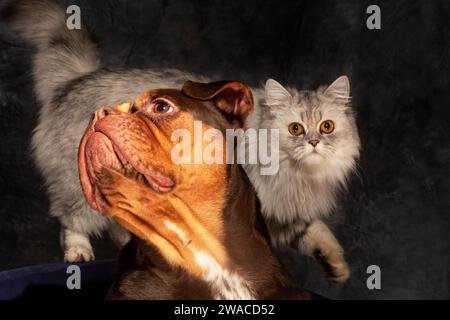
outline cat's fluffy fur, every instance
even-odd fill
[[[246,120],[246,128],[266,128],[279,129],[280,142],[279,157],[279,172],[274,175],[260,175],[260,165],[246,165],[245,169],[257,191],[273,242],[277,246],[294,246],[305,254],[314,256],[324,263],[334,280],[343,281],[349,277],[349,269],[344,259],[343,250],[334,236],[321,219],[328,216],[336,206],[337,193],[346,186],[347,177],[355,170],[360,148],[360,141],[353,111],[350,105],[350,86],[347,76],[342,76],[328,87],[322,87],[315,91],[300,91],[293,89],[286,89],[275,80],[268,80],[264,91],[260,91],[255,95],[259,100],[255,105],[255,113]],[[320,124],[326,120],[333,120],[335,129],[331,134],[320,133]],[[299,136],[293,136],[287,128],[294,122],[300,123],[305,131]],[[309,142],[318,143],[315,147]]]
[[[50,214],[61,221],[61,243],[65,253],[65,260],[71,262],[93,260],[94,254],[88,236],[101,234],[106,228],[119,245],[125,244],[129,238],[128,233],[111,220],[91,210],[85,200],[79,183],[77,159],[78,146],[92,114],[99,106],[112,106],[125,102],[132,101],[141,93],[156,87],[180,87],[188,79],[199,81],[206,81],[202,78],[176,70],[106,70],[100,64],[100,53],[84,24],[80,30],[67,30],[65,10],[58,2],[48,0],[21,0],[12,2],[2,13],[2,19],[16,32],[36,49],[33,59],[33,77],[37,99],[41,106],[38,123],[33,135],[32,144],[34,158],[45,179],[50,200]]]

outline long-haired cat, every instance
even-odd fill
[[[332,212],[336,205],[338,191],[346,186],[347,179],[356,167],[356,162],[359,157],[360,143],[354,113],[350,105],[350,85],[347,76],[342,76],[329,86],[320,88],[316,91],[300,91],[293,89],[286,89],[275,80],[269,79],[266,84],[264,92],[256,92],[255,111],[246,121],[246,128],[279,129],[279,171],[273,175],[260,175],[260,164],[244,166],[258,194],[274,246],[294,246],[302,253],[314,257],[321,262],[334,281],[343,282],[349,277],[350,271],[344,257],[344,251],[334,235],[322,220]]]

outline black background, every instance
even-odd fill
[[[330,221],[345,249],[353,274],[347,284],[339,286],[328,283],[312,260],[287,253],[284,260],[307,288],[331,298],[440,298],[449,299],[450,213],[450,152],[449,125],[450,1],[300,1],[170,1],[71,1],[81,6],[82,14],[102,44],[104,65],[111,67],[175,67],[220,79],[237,79],[257,86],[270,77],[284,84],[306,89],[329,83],[342,74],[350,75],[354,106],[358,113],[358,123],[362,140],[361,179],[355,179],[349,194],[342,198],[342,206]],[[0,25],[0,270],[40,263],[62,261],[62,254],[58,242],[58,223],[47,215],[48,204],[41,178],[33,166],[28,146],[32,130],[35,125],[38,107],[33,96],[30,69],[31,48]],[[366,26],[366,7],[378,3],[382,12],[382,30],[368,30]],[[370,291],[366,286],[366,268],[371,264],[379,265],[382,273],[382,289]],[[116,251],[107,240],[96,240],[95,248],[97,258],[113,257]]]

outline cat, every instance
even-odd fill
[[[292,246],[303,254],[315,257],[325,268],[333,281],[340,282],[346,281],[351,273],[344,257],[344,251],[336,238],[323,221],[336,208],[338,191],[345,189],[349,177],[356,170],[361,146],[354,112],[350,103],[350,84],[347,76],[341,76],[328,87],[321,87],[315,91],[302,91],[285,88],[275,80],[270,79],[266,81],[265,89],[255,92],[255,112],[247,118],[245,125],[246,129],[279,129],[279,169],[275,175],[261,175],[261,164],[243,165],[258,194],[274,247]]]

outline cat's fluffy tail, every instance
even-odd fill
[[[37,97],[42,104],[47,104],[51,102],[60,87],[81,76],[94,71],[100,67],[100,52],[84,24],[80,30],[69,30],[66,24],[66,8],[56,1],[48,0],[12,0],[0,13],[0,20],[4,21],[11,29],[18,33],[21,37],[34,46],[37,51],[33,58],[33,73]]]

